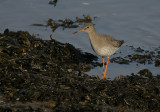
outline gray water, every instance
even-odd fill
[[[71,34],[81,28],[72,29],[68,29],[62,30],[62,28],[59,28],[54,32],[51,31],[50,27],[41,27],[31,26],[31,24],[37,23],[44,24],[48,18],[52,18],[54,20],[64,19],[68,18],[74,20],[75,20],[75,17],[83,17],[83,14],[89,14],[93,17],[98,17],[92,22],[97,25],[95,25],[97,32],[107,34],[112,36],[119,40],[123,40],[126,42],[115,55],[111,56],[113,57],[120,56],[124,56],[134,51],[130,50],[132,49],[126,47],[126,45],[133,45],[135,48],[140,47],[147,50],[152,50],[160,46],[160,0],[58,0],[57,6],[49,5],[47,0],[0,0],[0,30],[1,34],[6,28],[8,28],[13,31],[23,30],[28,31],[32,34],[37,34],[44,39],[50,39],[49,36],[51,33],[55,39],[61,42],[73,44],[76,48],[80,48],[84,52],[89,52],[96,55],[92,49],[90,45],[89,39],[87,34],[81,33],[75,35]],[[110,63],[107,73],[109,78],[113,78],[122,74],[127,75],[133,72],[136,73],[141,69],[146,68],[151,70],[154,75],[160,72],[160,68],[152,65],[143,65],[135,63],[128,65],[122,65],[115,63]],[[102,76],[102,67],[97,67],[87,73],[87,74]],[[99,56],[99,62],[101,62],[101,57]],[[118,53],[121,51],[123,53]]]

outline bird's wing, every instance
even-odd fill
[[[105,39],[103,40],[107,42],[106,43],[113,45],[115,47],[119,47],[125,42],[122,40],[117,40],[111,36],[102,34],[98,34],[101,35],[99,36]]]

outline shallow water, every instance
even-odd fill
[[[155,48],[160,46],[160,13],[159,0],[140,0],[142,1],[136,0],[103,0],[99,1],[95,0],[69,0],[66,2],[63,0],[59,0],[56,7],[48,4],[48,1],[40,0],[1,0],[0,3],[0,32],[3,32],[7,27],[11,30],[16,31],[21,30],[28,31],[32,34],[37,34],[45,39],[50,39],[49,36],[51,33],[55,39],[61,42],[65,42],[73,44],[76,48],[80,48],[83,51],[92,53],[96,55],[92,49],[87,34],[81,33],[75,35],[71,34],[81,28],[72,29],[68,29],[62,30],[62,28],[59,28],[54,32],[51,31],[50,27],[40,27],[32,26],[30,25],[36,23],[45,24],[49,17],[55,20],[64,19],[68,18],[74,20],[75,20],[75,17],[83,17],[82,14],[89,14],[93,17],[98,17],[93,21],[97,30],[97,32],[107,34],[112,36],[119,40],[123,40],[126,42],[115,55],[111,57],[121,56],[125,56],[128,54],[133,52],[132,50],[126,47],[126,45],[133,45],[135,48],[140,47],[147,50],[153,50]],[[159,67],[155,67],[152,65],[145,65],[134,63],[127,65],[122,65],[115,63],[110,63],[107,73],[109,78],[113,78],[122,74],[125,75],[132,73],[132,72],[137,73],[140,69],[147,68],[151,70],[154,75],[160,72]],[[102,67],[97,67],[88,73],[88,74],[102,76]],[[99,56],[99,62],[101,62],[101,57]]]

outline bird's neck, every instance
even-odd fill
[[[94,29],[93,31],[89,32],[88,33],[89,37],[92,38],[96,38],[97,36],[96,30]]]

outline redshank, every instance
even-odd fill
[[[78,31],[74,32],[74,34],[80,32],[84,32],[88,33],[91,45],[94,51],[100,56],[102,56],[103,68],[103,79],[106,79],[106,74],[109,62],[109,57],[115,53],[120,47],[124,42],[123,40],[117,40],[110,36],[102,34],[98,34],[95,29],[93,24],[91,23],[86,23],[82,29]],[[108,59],[106,63],[106,68],[105,65],[104,57],[108,57]]]

